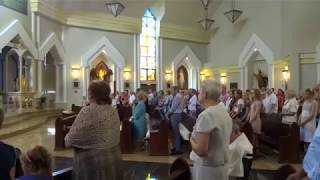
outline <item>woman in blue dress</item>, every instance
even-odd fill
[[[146,110],[145,103],[146,97],[143,92],[139,92],[137,96],[138,99],[138,103],[136,107],[134,108],[133,112],[133,116],[134,134],[134,138],[136,142],[140,143],[144,141],[144,138],[146,134],[146,123],[145,118]]]

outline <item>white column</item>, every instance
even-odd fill
[[[270,88],[274,88],[274,65],[272,64],[268,64],[268,87]]]
[[[157,89],[158,91],[163,89],[163,79],[164,75],[163,70],[163,39],[161,38],[159,38],[159,44],[157,46],[159,47],[156,49],[160,50],[155,52],[157,52],[156,60],[157,64],[157,68],[158,67],[156,71],[157,71]]]
[[[134,63],[133,61],[134,66],[132,67],[134,67],[132,71],[133,73],[133,90],[136,91],[138,87],[139,75],[138,76],[139,72],[139,68],[137,60],[138,60],[137,53],[138,55],[137,50],[138,52],[137,45],[137,36],[138,35],[134,34],[133,41],[133,53],[134,51],[133,58]]]
[[[63,102],[67,102],[67,73],[66,75],[67,71],[66,64],[61,64],[62,72],[62,80],[61,84],[62,88],[62,100]]]
[[[247,65],[243,68],[244,70],[244,89],[242,90],[245,90],[249,88],[248,86],[249,82],[247,81],[249,81],[248,77],[249,79],[248,74],[248,66]]]
[[[37,89],[38,93],[42,93],[43,88],[42,83],[43,83],[42,81],[43,71],[42,73],[43,69],[43,60],[36,60],[37,62]]]
[[[56,93],[56,100],[54,101],[59,102],[61,101],[61,90],[60,88],[62,76],[60,73],[61,73],[60,69],[61,65],[60,64],[56,64],[55,66],[56,70],[55,68],[56,72],[56,85],[55,89]]]
[[[34,59],[32,59],[32,64],[31,69],[32,75],[31,80],[32,78],[32,85],[31,83],[32,87],[32,91],[34,94],[37,90],[37,83],[38,85],[37,78],[37,61]]]
[[[19,91],[21,94],[22,90],[22,73],[23,71],[22,66],[22,60],[23,62],[22,56],[19,56]]]
[[[241,90],[245,90],[244,83],[244,68],[242,67],[240,67],[240,86]]]

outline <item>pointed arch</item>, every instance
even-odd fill
[[[2,49],[3,48],[13,39],[14,39],[18,34],[25,46],[36,59],[38,59],[38,51],[34,43],[31,39],[21,23],[20,22],[20,21],[16,19],[17,20],[12,21],[9,25],[2,30],[0,32],[0,53]]]
[[[83,85],[84,83],[83,90],[83,95],[86,96],[87,94],[87,88],[89,81],[89,67],[92,62],[101,54],[102,54],[115,65],[115,70],[114,74],[116,78],[117,85],[116,90],[120,92],[122,92],[124,87],[123,75],[123,71],[122,70],[125,66],[125,59],[118,49],[114,47],[112,43],[105,37],[103,37],[94,45],[82,56],[81,60],[81,64],[84,69],[85,76],[83,79]]]
[[[241,88],[243,89],[247,89],[248,87],[248,68],[247,66],[249,61],[253,59],[251,58],[259,53],[264,57],[268,65],[268,86],[273,88],[274,84],[274,68],[273,66],[274,54],[272,50],[255,34],[253,34],[250,38],[249,40],[240,54],[238,61],[238,66],[240,67],[241,79]]]
[[[173,77],[176,77],[176,72],[181,65],[185,66],[188,72],[188,76],[191,78],[188,78],[189,83],[188,81],[189,88],[193,88],[198,89],[200,85],[200,70],[202,66],[202,64],[198,57],[195,54],[191,49],[189,46],[185,46],[176,56],[173,60],[172,63],[172,67]],[[177,83],[175,78],[173,78],[173,84],[176,85]]]
[[[59,57],[62,62],[65,62],[65,50],[57,35],[54,32],[50,34],[40,47],[39,52],[39,56],[40,58],[44,58],[49,51],[54,47],[56,48],[57,52]]]

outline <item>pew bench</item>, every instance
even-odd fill
[[[262,142],[279,151],[279,155],[278,162],[281,163],[300,163],[300,137],[299,128],[296,123],[290,124],[286,124],[282,123],[282,114],[261,114],[262,128],[262,132],[259,136],[259,141]]]
[[[69,131],[73,123],[76,118],[77,115],[72,115],[74,116],[71,116],[63,118],[60,117],[56,119],[55,124],[56,133],[55,134],[55,150],[62,150],[66,148],[64,139],[67,134]]]
[[[148,140],[147,138],[146,144],[147,148],[146,148],[149,155],[154,156],[167,156],[169,153],[169,146],[168,142],[169,134],[169,129],[167,124],[165,120],[161,118],[160,111],[156,109],[153,109],[153,110],[150,115],[150,136]]]

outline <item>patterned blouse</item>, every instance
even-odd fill
[[[119,116],[117,110],[110,105],[102,105],[92,104],[83,108],[78,115],[65,139],[66,146],[78,148],[83,149],[108,149],[114,147],[119,144],[120,140],[120,123]]]

